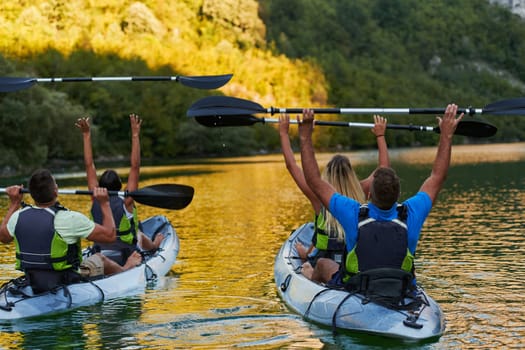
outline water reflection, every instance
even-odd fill
[[[424,280],[425,286],[432,291],[437,301],[441,303],[449,322],[444,341],[451,340],[459,346],[504,347],[520,344],[520,336],[525,335],[525,309],[519,297],[525,290],[524,282],[519,277],[525,270],[522,257],[525,252],[525,241],[523,237],[525,198],[525,162],[479,164],[475,166],[457,166],[452,169],[447,183],[453,182],[442,194],[425,227],[422,243],[419,249],[430,264],[423,265],[422,275],[427,276],[441,276],[441,278]]]
[[[101,348],[124,348],[136,343],[134,322],[139,318],[142,312],[142,300],[138,297],[124,298],[107,301],[106,303],[78,309],[71,312],[50,316],[21,320],[14,323],[0,323],[0,332],[2,332],[2,339],[0,343],[3,349],[51,349],[62,348],[66,349]]]
[[[453,149],[453,164],[445,186],[423,230],[417,257],[418,280],[443,309],[447,320],[447,331],[436,343],[410,344],[368,336],[342,333],[334,336],[331,330],[304,321],[289,311],[278,297],[273,279],[274,256],[292,229],[312,219],[311,207],[290,178],[279,155],[238,159],[227,159],[161,168],[157,173],[154,168],[144,170],[150,174],[141,186],[159,183],[179,183],[193,186],[196,192],[192,203],[184,210],[172,211],[143,206],[138,207],[140,218],[163,213],[171,220],[181,240],[179,257],[170,274],[133,304],[112,316],[105,305],[34,322],[36,330],[1,329],[0,348],[38,348],[40,344],[56,343],[67,348],[66,341],[72,341],[79,348],[227,348],[231,347],[356,349],[363,348],[467,348],[518,347],[525,332],[525,309],[520,297],[525,294],[524,272],[525,239],[523,235],[525,224],[525,144],[460,147]],[[397,150],[392,151],[392,161],[402,180],[403,199],[415,192],[430,172],[430,164],[435,154],[435,148]],[[0,280],[5,281],[20,274],[13,271],[14,255],[10,246],[0,245]],[[362,178],[372,170],[376,161],[376,152],[348,153]],[[88,212],[90,205],[89,198],[78,196],[61,196],[61,202],[72,209]],[[62,336],[50,326],[50,322],[71,330]],[[325,164],[332,154],[319,154],[319,164]],[[7,201],[0,198],[0,210],[5,213]],[[31,331],[38,340],[31,341]]]
[[[299,317],[291,315],[253,315],[213,317],[200,319],[191,314],[178,316],[171,322],[167,324],[157,324],[144,330],[142,335],[150,339],[149,346],[163,346],[168,339],[174,348],[180,346],[195,348],[203,347],[208,348],[254,347],[259,348],[278,348],[283,345],[293,343],[298,347],[314,349],[323,347],[315,333],[311,331]]]

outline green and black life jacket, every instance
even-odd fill
[[[23,271],[30,270],[42,270],[55,271],[78,270],[81,260],[81,252],[80,239],[74,244],[67,244],[55,229],[54,222],[55,216],[58,210],[68,210],[56,203],[53,207],[38,209],[31,206],[27,205],[21,210],[15,228],[14,237],[16,248],[16,268]]]
[[[315,234],[314,243],[315,246],[318,250],[318,254],[316,255],[316,259],[323,257],[332,259],[340,263],[345,250],[345,243],[344,239],[339,241],[337,235],[329,234],[326,230],[326,209],[322,206],[320,213],[315,216],[315,222],[314,220],[315,227],[314,236]]]
[[[114,256],[108,255],[108,257],[123,266],[126,260],[137,247],[138,220],[137,215],[136,208],[133,209],[133,218],[129,219],[126,214],[124,204],[125,206],[124,199],[118,196],[110,196],[110,206],[115,223],[117,226],[117,238],[115,242],[111,243],[104,243],[96,242],[95,247],[96,251],[103,250],[107,250],[120,252],[119,256]],[[102,224],[103,218],[100,203],[94,199],[91,211],[92,216],[95,223]]]
[[[398,205],[397,209],[398,217],[390,221],[378,221],[369,217],[369,207],[365,204],[360,207],[357,239],[355,247],[346,256],[345,261],[343,282],[347,282],[351,276],[370,270],[384,268],[400,269],[413,274],[413,262],[414,258],[408,249],[407,208],[403,205]]]
[[[133,218],[129,219],[125,212],[124,205],[124,200],[118,196],[110,196],[110,205],[114,220],[117,227],[117,241],[130,245],[136,245],[137,241],[136,234],[137,236],[137,222],[138,224],[136,208],[133,211]],[[92,217],[95,223],[102,224],[103,222],[103,218],[100,203],[94,199],[91,211]],[[106,246],[109,244],[103,244]]]

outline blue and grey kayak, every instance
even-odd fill
[[[8,321],[56,313],[83,306],[87,306],[115,298],[139,294],[145,290],[147,284],[155,281],[169,272],[176,259],[179,249],[179,240],[174,229],[166,217],[158,215],[142,221],[143,232],[151,238],[158,233],[162,233],[165,237],[158,250],[150,254],[143,254],[144,258],[142,264],[124,272],[85,282],[77,283],[58,287],[52,291],[38,294],[33,294],[31,287],[19,284],[16,279],[5,283],[0,289],[0,321]]]
[[[301,315],[307,320],[336,329],[342,329],[410,340],[423,340],[440,337],[445,329],[445,319],[440,307],[419,285],[411,298],[404,299],[402,305],[415,305],[408,309],[388,307],[372,301],[363,295],[338,289],[332,289],[309,280],[301,274],[301,267],[302,263],[294,245],[299,242],[306,246],[310,245],[314,227],[313,223],[306,223],[291,233],[289,239],[284,243],[275,259],[274,275],[279,295],[291,310]]]

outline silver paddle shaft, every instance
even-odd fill
[[[314,120],[315,125],[332,126],[342,126],[362,128],[373,128],[375,123],[346,122],[340,121],[324,121]],[[435,127],[418,125],[407,125],[387,124],[386,127],[388,129],[398,129],[418,131],[436,131]],[[262,118],[264,123],[279,123],[279,120],[274,118]],[[298,124],[297,120],[290,119],[290,124]]]

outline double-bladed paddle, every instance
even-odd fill
[[[230,116],[239,115],[247,115],[261,113],[268,113],[272,115],[278,113],[302,113],[303,108],[282,108],[274,107],[264,108],[259,104],[251,101],[233,97],[223,96],[209,96],[196,101],[190,108],[188,112],[188,116],[193,117],[199,117],[219,115],[226,115]],[[312,108],[315,114],[423,114],[443,114],[446,108]],[[483,108],[458,108],[457,114],[463,113],[466,115],[482,114],[487,115],[525,115],[525,98],[514,98],[516,99],[503,100],[489,104]]]
[[[108,191],[109,196],[117,196],[131,197],[139,203],[146,205],[160,208],[177,210],[182,209],[191,203],[194,193],[193,187],[185,185],[175,184],[159,184],[155,185],[147,186],[134,191]],[[94,192],[87,190],[81,190],[59,189],[58,194],[90,195]],[[6,188],[0,188],[0,193],[6,193]],[[29,190],[24,188],[21,192],[25,193],[29,193]]]
[[[208,96],[194,103],[187,112],[187,116],[192,117],[200,124],[209,127],[244,126],[248,126],[257,123],[278,123],[279,119],[263,118],[259,118],[251,115],[257,113],[302,113],[302,109],[298,108],[288,109],[270,107],[269,109],[265,109],[256,103],[238,98],[222,96]],[[458,124],[455,134],[458,135],[474,137],[489,137],[494,135],[498,131],[496,127],[484,121],[469,119],[464,119]],[[325,121],[315,120],[315,125],[371,128],[375,125],[372,123],[362,123],[335,121]],[[387,124],[387,129],[393,129],[415,131],[430,131],[440,133],[439,127],[412,125],[407,125]],[[325,108],[314,108],[314,113],[343,113],[340,111],[349,109]],[[290,120],[290,123],[297,123],[297,120]],[[370,112],[360,112],[365,114]],[[439,110],[443,113],[444,109]],[[369,111],[373,109],[365,109]],[[379,113],[374,110],[374,113]]]
[[[215,89],[224,85],[232,78],[232,74],[227,74],[223,75],[197,76],[141,76],[119,77],[68,77],[62,78],[58,77],[52,78],[31,78],[9,77],[0,77],[0,92],[12,92],[28,88],[37,83],[77,82],[129,81],[172,81],[179,82],[183,85],[194,88],[205,89]]]

